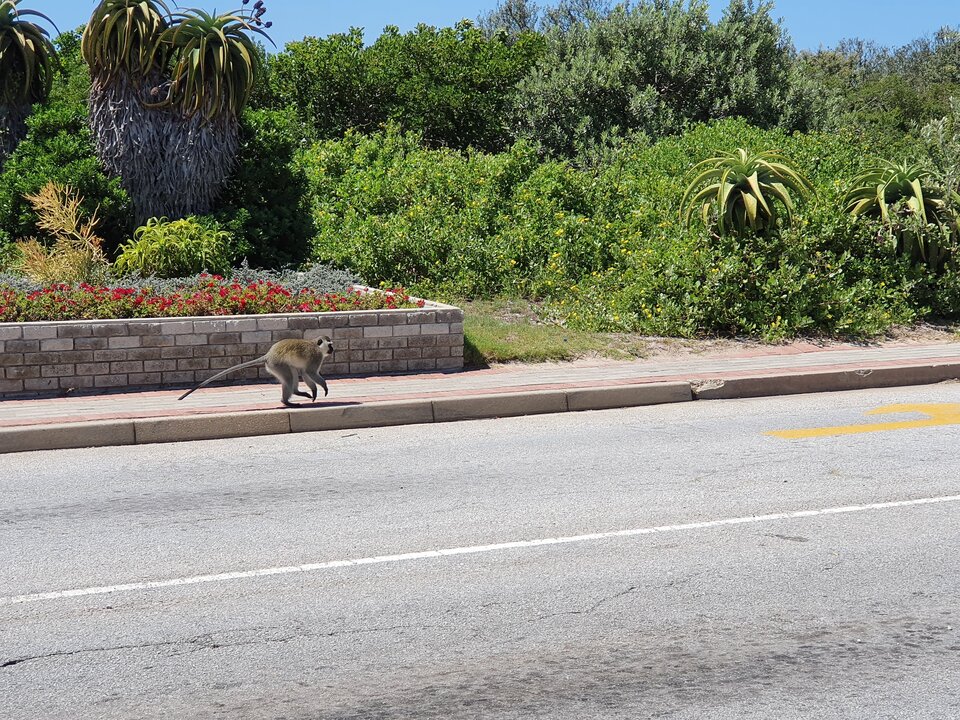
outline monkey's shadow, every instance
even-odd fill
[[[359,406],[365,404],[358,401],[318,401],[316,402],[291,403],[287,405],[282,404],[278,407],[285,409],[297,410],[304,409],[315,409],[337,407]]]

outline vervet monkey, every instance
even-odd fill
[[[284,339],[275,343],[265,355],[253,360],[233,366],[214,375],[180,396],[177,400],[182,400],[193,392],[234,371],[264,363],[267,370],[282,383],[282,401],[285,406],[297,407],[289,401],[292,394],[316,400],[318,384],[323,388],[326,396],[328,392],[327,384],[320,373],[320,369],[325,358],[335,352],[331,339],[323,335],[316,342],[298,339]],[[299,390],[299,381],[301,377],[312,392],[308,393]]]

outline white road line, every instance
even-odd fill
[[[41,601],[143,590],[149,590],[261,577],[314,572],[337,568],[394,563],[538,547],[704,529],[871,511],[960,502],[960,494],[917,499],[740,517],[690,523],[649,527],[562,537],[516,541],[485,545],[469,546],[297,565],[184,577],[171,579],[0,597],[0,606],[13,605]]]

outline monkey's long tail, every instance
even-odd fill
[[[193,392],[226,375],[235,371],[265,362],[267,356],[265,355],[253,360],[230,367],[211,377],[205,380],[179,397],[178,400],[182,400]]]

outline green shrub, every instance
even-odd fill
[[[310,214],[306,175],[296,158],[308,144],[309,132],[292,111],[248,110],[241,117],[240,149],[237,166],[213,215],[220,224],[232,234],[238,255],[245,256],[252,265],[274,268],[302,263],[309,255],[310,242],[315,230]]]
[[[199,272],[226,273],[231,266],[234,255],[230,233],[221,229],[215,221],[193,217],[174,221],[153,218],[135,231],[133,240],[123,245],[115,262],[115,268],[119,274],[133,273],[163,277],[177,277]]]

